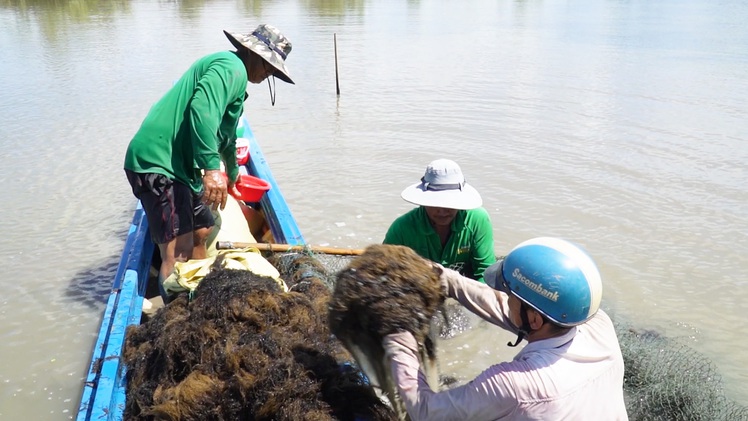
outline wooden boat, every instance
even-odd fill
[[[144,299],[158,296],[157,278],[150,275],[152,267],[159,268],[158,252],[150,238],[147,221],[142,206],[138,203],[119,264],[115,275],[85,382],[76,420],[122,420],[125,406],[126,392],[125,374],[127,369],[122,362],[122,357],[126,331],[129,326],[140,324]],[[248,174],[261,178],[270,184],[270,189],[264,194],[259,203],[264,218],[262,222],[271,234],[271,242],[295,245],[304,245],[304,240],[297,224],[284,198],[279,189],[262,152],[253,135],[246,119],[242,118],[239,129],[243,129],[242,137],[249,140],[249,160],[245,165]]]

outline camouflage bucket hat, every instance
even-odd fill
[[[276,69],[275,76],[288,83],[295,84],[290,77],[285,61],[292,48],[291,42],[276,28],[268,24],[260,24],[252,33],[248,34],[230,33],[224,30],[225,34],[229,40],[237,49],[246,48],[257,54]]]

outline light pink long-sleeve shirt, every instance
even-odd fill
[[[466,420],[628,420],[623,395],[624,363],[614,328],[609,316],[600,310],[591,320],[570,330],[562,336],[530,342],[511,361],[493,365],[467,384],[437,393],[430,389],[423,374],[419,370],[416,339],[408,332],[387,335],[383,343],[400,395],[413,421]],[[490,322],[515,333],[517,329],[509,322],[507,296],[485,285],[461,276],[456,271],[446,270],[442,280],[446,281],[448,294],[470,310]]]

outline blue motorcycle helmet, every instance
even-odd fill
[[[523,303],[537,311],[554,323],[562,327],[572,327],[585,322],[593,317],[599,309],[602,296],[602,284],[600,272],[591,257],[579,246],[563,239],[548,237],[538,237],[521,243],[512,249],[505,258],[494,264],[485,271],[484,278],[486,283],[495,289],[514,295]],[[524,325],[519,331],[526,330]]]

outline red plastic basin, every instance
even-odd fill
[[[266,191],[267,191],[271,188],[270,184],[266,181],[257,177],[249,175],[241,175],[240,173],[239,179],[235,185],[240,194],[234,198],[247,202],[259,202]],[[228,182],[228,175],[224,172],[220,172],[226,182]]]
[[[269,190],[271,186],[268,182],[257,177],[249,175],[240,175],[239,179],[236,185],[236,187],[240,194],[237,198],[246,202],[259,202],[265,193],[265,192]]]

